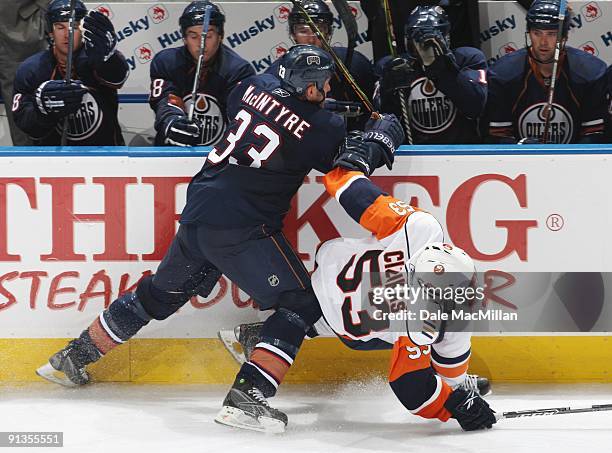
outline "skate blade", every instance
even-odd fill
[[[275,434],[279,434],[285,432],[285,424],[281,421],[273,418],[261,416],[256,418],[235,407],[223,406],[223,407],[214,420],[217,423],[242,429]]]
[[[246,358],[241,344],[237,340],[233,330],[222,330],[218,332],[218,337],[221,341],[227,350],[240,366],[246,362]]]
[[[79,387],[79,385],[71,381],[64,373],[53,368],[51,364],[47,363],[36,370],[36,374],[44,379],[54,383],[62,385],[62,386],[74,388],[75,387]]]

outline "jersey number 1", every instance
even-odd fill
[[[218,147],[214,147],[209,154],[207,160],[214,164],[217,164],[229,157],[239,141],[243,136],[249,127],[252,121],[252,114],[244,110],[240,110],[237,114],[235,118],[239,125],[236,131],[228,132],[225,138],[227,145],[224,150],[221,143]],[[260,123],[255,126],[250,132],[259,137],[263,136],[268,140],[263,148],[258,150],[253,145],[245,152],[252,160],[249,167],[260,168],[265,161],[269,158],[280,145],[281,141],[279,135],[266,124]]]

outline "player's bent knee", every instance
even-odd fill
[[[279,312],[283,312],[288,318],[291,323],[298,324],[307,331],[311,328],[313,324],[321,318],[322,314],[320,306],[312,288],[308,288],[305,290],[297,290],[284,292],[279,296],[278,307]]]
[[[153,276],[147,276],[140,281],[136,290],[136,294],[144,309],[149,316],[157,320],[164,320],[176,312],[180,308],[190,299],[191,295],[181,292],[174,293],[162,290],[156,287],[153,283]]]
[[[126,293],[113,302],[108,309],[103,312],[103,318],[106,325],[111,332],[122,341],[126,341],[133,336],[152,319],[142,305],[138,297],[135,293]]]

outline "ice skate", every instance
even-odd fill
[[[241,365],[245,362],[260,339],[259,334],[264,322],[253,323],[241,324],[233,329],[235,330],[222,330],[218,332],[218,336],[228,351],[237,362]]]
[[[85,367],[94,360],[88,360],[84,357],[89,352],[83,351],[85,347],[81,338],[77,339],[70,341],[68,345],[63,349],[54,354],[47,363],[36,370],[36,374],[49,381],[55,383],[68,387],[76,387],[84,385],[91,381]]]
[[[248,381],[244,379],[239,379],[231,388],[223,403],[223,407],[215,418],[215,422],[229,426],[244,429],[269,433],[280,433],[284,432],[288,421],[287,415],[276,409],[270,407],[267,400],[259,389],[255,387]]]
[[[468,391],[473,390],[480,394],[481,398],[492,394],[492,389],[489,381],[487,378],[474,374],[467,374],[465,381],[457,386],[457,388],[462,388]]]

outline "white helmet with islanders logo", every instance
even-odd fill
[[[411,258],[408,266],[409,270],[409,282],[414,291],[415,296],[411,309],[416,314],[415,319],[407,321],[407,334],[416,345],[425,345],[440,342],[443,338],[447,325],[448,320],[452,319],[451,313],[455,308],[457,304],[463,304],[473,299],[475,290],[466,291],[466,288],[475,288],[477,279],[475,264],[469,255],[460,248],[443,242],[434,242],[426,245]],[[444,319],[444,313],[448,319]]]

